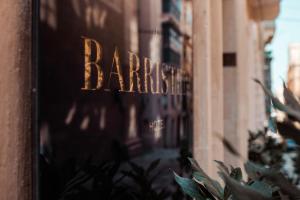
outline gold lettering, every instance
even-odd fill
[[[160,72],[159,74],[160,70],[160,63],[158,62],[156,62],[156,89],[155,93],[158,94],[160,94],[159,84],[160,82]]]
[[[140,69],[140,62],[139,57],[135,54],[131,52],[129,52],[129,61],[130,65],[129,74],[129,83],[130,87],[129,92],[134,92],[134,75],[136,76],[136,80],[137,84],[138,92],[141,93],[141,89],[140,78],[138,72]],[[135,58],[135,62],[134,64],[134,60]]]
[[[119,92],[131,92],[159,94],[181,95],[185,95],[189,92],[191,88],[189,75],[183,70],[167,64],[158,62],[153,62],[150,58],[144,57],[143,60],[143,66],[141,66],[139,55],[129,51],[129,68],[128,91],[127,88],[127,83],[125,89],[124,75],[122,69],[118,47],[115,47],[109,77],[104,82],[104,72],[100,63],[103,56],[102,44],[93,39],[82,37],[84,41],[84,82],[82,90],[100,90],[106,82],[104,91],[111,91],[111,80],[119,86]],[[112,87],[116,87],[114,83]],[[141,77],[144,81],[144,84],[141,79]]]
[[[101,60],[102,56],[102,48],[100,44],[95,40],[83,37],[84,41],[84,46],[85,54],[84,59],[85,67],[84,65],[85,70],[84,75],[84,87],[80,89],[85,90],[94,90],[99,89],[102,87],[103,83],[103,72],[99,64],[97,63]],[[97,83],[96,88],[92,88],[91,80],[92,70],[91,66],[95,66],[97,70]],[[96,48],[96,56],[95,61],[93,61],[91,60],[92,52],[92,43],[95,44]]]
[[[148,77],[150,80],[150,91],[153,92],[153,81],[151,77],[152,70],[151,61],[149,58],[145,57],[144,60],[144,81],[145,91],[146,93],[150,92],[148,90]]]
[[[161,93],[166,94],[169,92],[169,88],[168,79],[166,75],[163,70],[161,71],[162,79]],[[165,87],[165,91],[164,89]]]
[[[122,92],[126,91],[123,89],[125,88],[124,83],[123,77],[120,65],[120,58],[118,49],[116,46],[114,53],[113,60],[111,68],[110,76],[108,82],[108,89],[105,89],[109,91],[110,83],[112,76],[112,75],[116,75],[118,78],[119,83],[120,87],[120,90],[118,90]],[[116,71],[114,71],[114,66],[116,66]]]

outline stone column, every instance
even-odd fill
[[[194,134],[193,143],[194,157],[208,174],[212,175],[212,159],[213,159],[211,150],[212,142],[212,106],[211,79],[212,81],[211,70],[211,31],[210,27],[211,19],[210,0],[202,0],[200,1],[193,1],[193,96],[193,112],[194,122],[193,128]]]
[[[222,141],[215,136],[219,135],[223,137],[224,133],[224,126],[223,103],[223,30],[222,1],[218,0],[211,0],[211,53],[211,92],[212,110],[211,108],[212,116],[212,152],[212,160],[217,160],[224,161],[224,149]],[[213,175],[217,177],[218,176],[217,171],[218,171],[214,162],[213,171]]]
[[[249,31],[249,22],[247,13],[248,7],[247,0],[235,0],[236,13],[237,37],[236,36],[237,42],[237,66],[238,66],[237,70],[238,76],[237,75],[238,107],[238,116],[237,137],[239,144],[239,148],[238,150],[245,160],[248,156],[248,131],[250,127],[248,126],[249,116],[248,117],[249,102],[254,100],[249,98],[254,98],[254,96],[250,95],[249,87],[249,83],[253,81],[251,79],[249,76],[249,68],[254,66],[249,65],[249,55],[250,47],[247,42],[250,40]],[[239,158],[238,163],[241,167],[244,161]]]
[[[0,22],[1,31],[0,44],[0,60],[1,64],[0,73],[0,94],[1,98],[0,109],[0,125],[1,129],[0,152],[0,200],[32,200],[32,181],[31,171],[32,167],[31,130],[31,25],[32,17],[31,19],[32,4],[31,0],[2,0],[0,3],[0,11],[1,15]]]
[[[224,137],[232,143],[239,150],[240,146],[240,142],[238,136],[238,113],[239,109],[238,105],[239,101],[238,94],[238,71],[237,54],[239,54],[237,47],[237,20],[236,11],[235,0],[223,0],[223,38],[224,68],[224,118]],[[235,166],[239,165],[238,159],[225,149],[224,154],[224,159],[226,163]]]
[[[247,156],[247,148],[248,144],[247,138],[248,124],[249,90],[248,85],[250,81],[248,75],[248,68],[252,66],[248,65],[249,53],[247,43],[249,39],[248,32],[247,4],[246,0],[223,0],[223,29],[224,69],[224,136],[246,160]],[[243,160],[233,155],[226,150],[224,155],[226,163],[234,166],[238,166],[242,167]]]

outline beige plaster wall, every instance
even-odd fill
[[[28,200],[32,199],[31,194],[31,134],[30,128],[31,118],[31,103],[30,99],[31,93],[31,6],[31,0],[0,0],[0,11],[1,15],[0,22],[1,31],[0,44],[0,61],[1,65],[0,70],[0,94],[1,98],[0,102],[0,132],[1,136],[0,143],[0,200]]]

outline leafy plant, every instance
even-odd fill
[[[175,179],[185,193],[191,197],[197,200],[254,200],[288,199],[295,200],[300,198],[300,191],[292,184],[279,172],[276,169],[266,168],[248,161],[244,166],[250,180],[244,181],[241,168],[236,168],[230,167],[230,170],[223,162],[217,161],[219,173],[224,182],[224,187],[217,181],[211,178],[203,171],[198,163],[194,159],[189,159],[192,165],[194,170],[192,178],[185,178],[181,177],[174,172]]]
[[[268,129],[261,131],[259,131],[256,133],[249,131],[248,148],[248,156],[249,160],[257,164],[259,164],[265,166],[270,166],[274,167],[281,168],[284,166],[284,160],[283,158],[284,154],[288,152],[287,144],[285,140],[281,138],[278,134],[270,133]]]
[[[271,137],[267,136],[267,132],[260,132],[257,134],[250,133],[250,144],[260,137],[264,140],[262,142],[263,146],[259,149],[250,145],[250,158],[256,162],[269,167],[262,166],[249,161],[245,163],[244,167],[248,176],[248,180],[243,180],[242,170],[239,168],[227,167],[223,162],[217,161],[219,173],[224,182],[224,187],[217,181],[212,179],[203,171],[198,163],[194,159],[189,159],[194,170],[192,178],[185,178],[181,177],[174,172],[175,179],[178,184],[185,193],[194,199],[199,200],[272,200],[277,199],[292,200],[296,200],[300,199],[300,190],[285,177],[279,170],[280,166],[275,166],[282,163],[282,154],[286,149],[283,143],[278,143]],[[284,92],[285,104],[279,101],[258,79],[254,80],[261,86],[265,93],[270,98],[274,108],[287,114],[287,119],[283,122],[277,122],[270,116],[269,125],[269,130],[275,133],[279,132],[284,138],[292,138],[300,145],[300,131],[296,123],[300,123],[300,105],[297,99],[288,88],[284,85]],[[225,147],[233,154],[241,158],[241,156],[226,139],[221,138]]]
[[[156,170],[160,162],[160,158],[152,162],[147,168],[143,168],[143,167],[138,165],[133,162],[129,162],[131,169],[127,171],[122,171],[123,174],[134,182],[134,185],[129,185],[130,189],[130,192],[133,197],[133,199],[154,200],[159,200],[166,199],[170,194],[167,189],[164,188],[160,189],[155,189],[154,187],[154,183],[157,179],[160,176],[161,172]]]
[[[127,189],[121,182],[125,176],[118,176],[118,171],[121,163],[103,163],[99,165],[95,165],[89,164],[77,171],[74,177],[68,181],[63,190],[60,196],[60,199],[63,200],[98,199],[98,198],[105,199],[119,200],[124,199],[131,199],[130,195],[127,193]]]

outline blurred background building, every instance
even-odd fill
[[[138,2],[139,10],[139,43],[140,55],[149,56],[152,60],[175,66],[178,69],[182,70],[184,75],[182,79],[190,83],[192,82],[192,1],[188,0],[160,0],[158,1],[144,0]],[[167,96],[151,97],[149,98],[149,102],[152,106],[148,114],[152,113],[153,117],[162,118],[166,126],[162,133],[163,140],[162,142],[164,147],[178,147],[181,140],[191,140],[191,136],[192,132],[192,119],[191,115],[192,107],[192,96],[190,88],[187,95],[181,96],[176,96],[169,94]]]
[[[287,85],[289,89],[293,92],[293,94],[299,98],[300,96],[300,44],[298,43],[292,43],[294,44],[290,44],[289,49],[289,53],[288,51],[289,57],[289,65],[287,79]]]
[[[272,52],[270,51],[265,51],[265,59],[264,76],[264,82],[265,85],[271,92],[272,88],[272,76],[271,78],[272,71],[271,67],[272,57]],[[270,97],[266,96],[265,95],[265,99],[266,113],[268,117],[270,115],[272,110],[271,109],[271,101]]]

